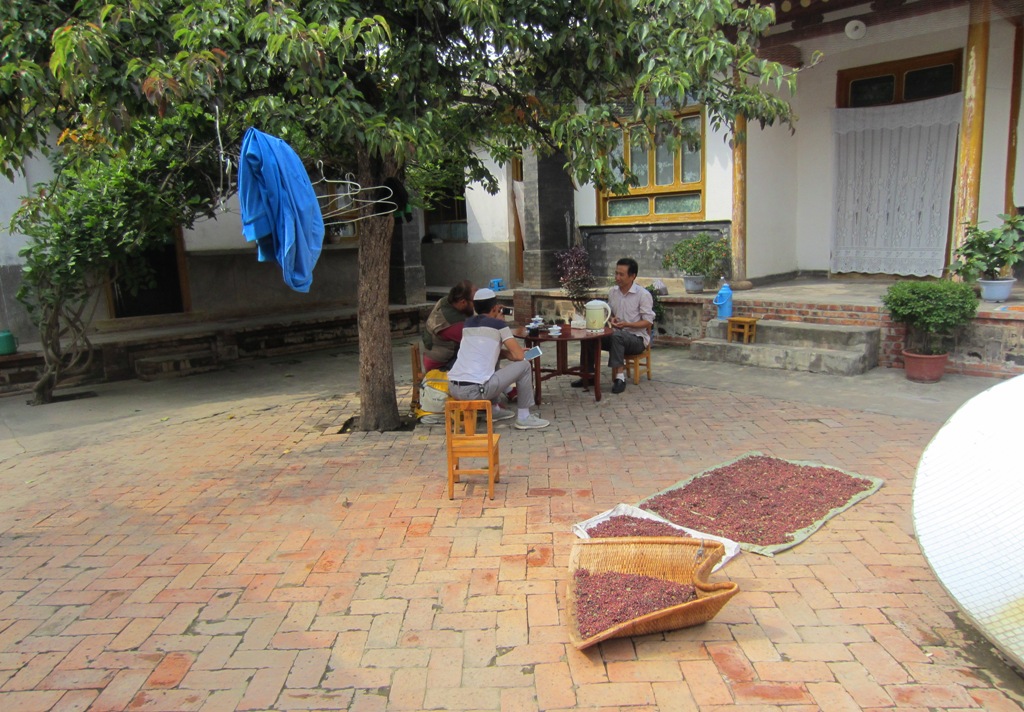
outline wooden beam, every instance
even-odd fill
[[[991,10],[991,0],[971,0],[967,45],[965,53],[964,102],[960,132],[955,189],[955,203],[952,227],[951,257],[964,238],[964,225],[977,223],[985,109]]]
[[[753,286],[747,279],[746,262],[747,228],[747,122],[745,116],[738,114],[734,122],[732,142],[733,184],[733,196],[731,235],[731,252],[732,274],[730,283],[733,289],[748,289]]]
[[[1014,193],[1017,157],[1018,135],[1017,128],[1020,114],[1022,73],[1024,73],[1024,27],[1019,23],[1015,25],[1014,39],[1010,105],[1009,132],[1007,152],[1006,177],[1004,204],[1004,213],[1012,215],[1016,214],[1016,205],[1014,199]]]
[[[766,48],[781,44],[789,44],[835,34],[841,34],[850,20],[859,19],[869,27],[908,19],[958,7],[970,2],[970,0],[929,0],[924,2],[895,6],[889,9],[876,12],[870,12],[829,21],[816,25],[772,34],[761,38],[759,47]],[[784,18],[778,18],[778,22],[785,22]]]

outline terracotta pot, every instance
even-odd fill
[[[948,354],[926,355],[903,351],[906,378],[911,381],[923,383],[932,383],[937,382],[941,379],[948,361]]]

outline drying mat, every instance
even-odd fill
[[[572,530],[579,539],[592,539],[589,530],[601,523],[618,516],[628,516],[640,519],[646,519],[667,525],[684,533],[690,538],[699,539],[710,539],[722,543],[724,547],[723,557],[715,565],[712,571],[716,571],[741,552],[738,544],[730,539],[713,535],[676,524],[655,513],[629,505],[620,503],[613,508],[584,521],[573,525]]]
[[[566,608],[570,639],[576,648],[583,649],[607,639],[654,633],[702,624],[714,617],[739,590],[738,584],[731,581],[711,583],[707,579],[713,566],[721,559],[725,548],[720,542],[676,537],[621,537],[617,538],[583,539],[575,542],[570,553]],[[694,584],[698,599],[660,610],[622,622],[584,639],[579,633],[575,576],[577,569],[586,569],[593,573],[614,572],[643,575],[684,584]]]
[[[870,483],[868,487],[854,494],[842,504],[823,513],[816,521],[795,531],[788,532],[790,539],[784,543],[765,545],[742,541],[738,542],[741,549],[766,556],[770,556],[793,547],[802,542],[815,532],[828,520],[851,507],[880,489],[883,483],[882,479],[875,477],[846,472],[836,467],[813,462],[803,461],[784,460],[766,455],[760,452],[749,452],[725,463],[719,464],[687,478],[641,501],[639,507],[646,509],[645,504],[659,495],[683,488],[698,478],[713,476],[714,471],[734,464],[746,458],[755,457],[770,457],[771,460],[793,466],[823,468],[840,473]],[[703,520],[700,524],[690,521],[673,523],[688,527],[693,526],[718,536],[731,536],[728,532],[716,530],[710,521]]]

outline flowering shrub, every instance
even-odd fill
[[[591,297],[591,291],[595,285],[595,278],[591,270],[589,256],[583,245],[577,245],[566,250],[555,252],[556,271],[561,287],[572,304],[577,314],[582,315],[585,311],[584,305]]]

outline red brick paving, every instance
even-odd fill
[[[502,477],[491,502],[482,480],[470,478],[446,499],[442,431],[421,426],[412,432],[336,434],[343,420],[357,410],[354,397],[291,397],[265,407],[231,404],[218,414],[137,425],[90,446],[21,456],[0,463],[5,480],[16,483],[0,504],[0,710],[538,710],[576,709],[695,710],[1020,709],[1020,699],[975,659],[949,616],[956,610],[937,584],[915,544],[909,512],[913,469],[936,423],[654,381],[598,403],[553,381],[542,411],[555,425],[540,432],[503,431]],[[565,626],[564,587],[572,524],[621,502],[632,503],[702,469],[753,450],[882,477],[886,487],[831,522],[803,544],[772,559],[744,553],[717,575],[737,581],[743,592],[705,626],[607,643],[582,652],[571,647]]]

